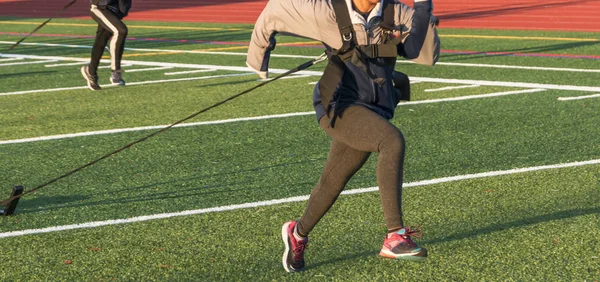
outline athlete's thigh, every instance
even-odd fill
[[[399,129],[392,124],[386,119],[367,108],[363,106],[351,106],[344,111],[342,115],[337,118],[333,128],[329,124],[327,116],[324,116],[321,121],[321,126],[326,133],[334,139],[340,141],[357,150],[369,152],[379,152],[379,144],[387,138],[397,138],[400,142],[402,139],[402,134]]]
[[[363,151],[355,149],[342,142],[335,139],[332,139],[330,150],[327,159],[327,161],[324,167],[322,177],[322,181],[337,183],[342,188],[348,181],[362,166],[367,160],[369,158],[370,152]],[[332,175],[338,176],[332,178]]]
[[[114,34],[119,32],[119,30],[125,30],[126,28],[125,24],[112,12],[105,8],[91,7],[90,13],[93,19],[103,28],[109,31]]]

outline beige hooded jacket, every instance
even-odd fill
[[[331,0],[270,0],[257,20],[251,37],[246,64],[262,78],[268,78],[268,64],[271,50],[274,46],[274,35],[278,33],[297,36],[319,41],[332,48],[339,49],[342,45],[342,41]],[[360,45],[377,44],[382,42],[378,26],[369,33],[368,29],[368,23],[371,18],[382,15],[383,10],[382,3],[377,4],[366,19],[352,9],[352,0],[346,0],[356,37],[356,42]],[[440,42],[434,24],[430,23],[424,43],[416,55],[407,57],[420,64],[431,65],[437,63],[440,47]],[[395,27],[402,35],[402,44],[410,43],[410,33],[412,28],[413,8],[400,2],[394,1],[395,11],[394,21]],[[423,2],[427,0],[415,0],[415,3]]]

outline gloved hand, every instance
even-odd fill
[[[393,81],[394,87],[399,91],[396,93],[396,97],[395,101],[397,105],[400,101],[410,101],[410,80],[408,76],[402,72],[394,71],[393,74]]]
[[[431,15],[431,22],[434,23],[435,26],[438,26],[440,22],[439,18],[433,15]]]
[[[271,51],[275,50],[276,44],[277,44],[276,39],[276,34],[278,33],[273,33],[269,39],[269,43],[268,50]]]

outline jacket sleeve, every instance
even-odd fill
[[[270,53],[275,48],[276,42],[275,35],[278,33],[306,38],[322,42],[330,46],[338,48],[342,45],[341,39],[333,10],[329,1],[299,0],[270,0],[256,21],[249,45],[246,64],[262,78],[268,78],[268,68]]]
[[[122,17],[126,17],[131,8],[132,2],[132,0],[119,0],[118,2],[119,6],[120,7],[118,7]]]
[[[415,0],[414,9],[401,3],[399,7],[400,12],[398,16],[399,27],[403,34],[403,39],[401,43],[398,47],[398,51],[399,55],[412,60],[417,63],[425,65],[433,65],[439,60],[440,44],[440,40],[435,25],[432,20],[431,11],[432,7],[429,1]]]

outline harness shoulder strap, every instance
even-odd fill
[[[383,17],[381,26],[386,29],[390,30],[390,31],[394,29],[395,25],[394,18],[395,8],[394,1],[390,0],[385,0],[384,3],[383,11],[382,16]]]
[[[326,112],[327,116],[331,118],[330,124],[333,128],[336,119],[346,107],[337,101],[336,102],[331,116],[331,103],[334,97],[334,94],[346,70],[343,62],[348,62],[358,67],[367,73],[372,80],[380,85],[385,82],[385,78],[380,78],[373,74],[367,62],[368,58],[392,58],[393,64],[397,55],[396,45],[392,42],[384,42],[384,44],[374,44],[363,46],[357,44],[354,31],[347,4],[345,0],[331,0],[335,12],[336,20],[342,39],[342,47],[330,53],[329,58],[329,62],[320,80],[319,85],[321,100]],[[382,22],[391,22],[388,28],[382,27],[393,31],[394,23],[394,6],[390,0],[384,1]],[[336,100],[340,100],[341,95],[338,95]]]
[[[342,39],[343,46],[336,53],[342,54],[347,52],[353,49],[356,45],[355,37],[355,33],[351,19],[348,11],[348,7],[345,0],[332,0],[332,4],[335,12],[336,20]]]

